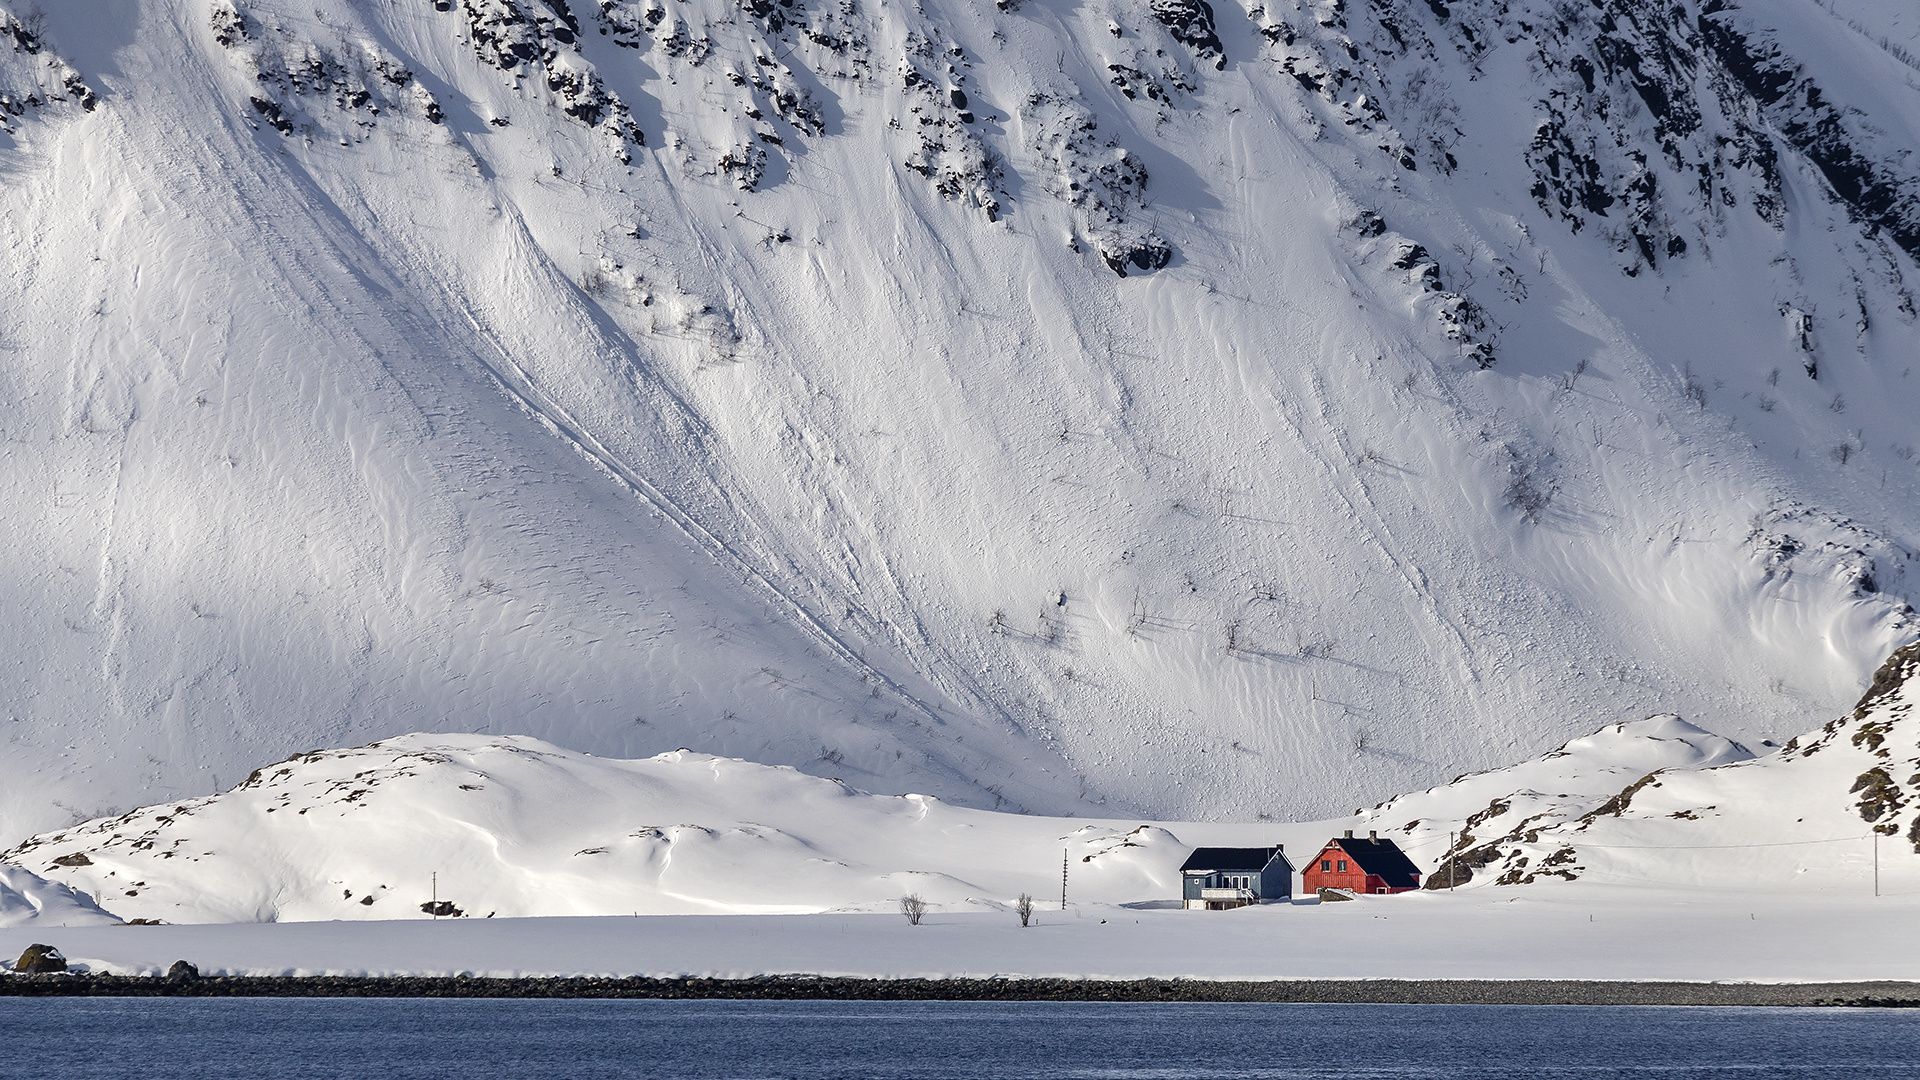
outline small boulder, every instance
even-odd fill
[[[196,980],[200,978],[200,973],[196,966],[186,960],[182,959],[174,962],[168,970],[164,978],[167,983],[178,983]]]
[[[1326,888],[1318,888],[1317,893],[1318,899],[1322,902],[1349,901],[1355,898],[1351,894],[1342,890]]]
[[[64,972],[68,966],[65,957],[53,946],[42,944],[31,944],[21,955],[15,966],[16,971],[27,974],[42,974]]]

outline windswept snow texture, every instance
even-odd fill
[[[261,760],[420,730],[522,735],[618,758],[690,747],[982,808],[1165,818],[1313,818],[1535,754],[1609,722],[1672,711],[1752,746],[1852,700],[1879,659],[1914,636],[1912,558],[1920,533],[1915,300],[1920,80],[1911,10],[1886,0],[1562,4],[1549,0],[859,2],[855,0],[103,0],[30,11],[0,0],[0,498],[1,837],[225,788]],[[236,888],[236,918],[268,901]]]
[[[49,881],[17,866],[0,863],[0,928],[47,926],[111,925],[123,921],[97,905],[91,897],[62,883]],[[10,963],[10,958],[0,957],[0,963]]]

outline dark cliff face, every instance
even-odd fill
[[[1533,176],[1529,193],[1542,211],[1612,247],[1629,274],[1689,255],[1701,223],[1747,212],[1779,229],[1785,225],[1781,153],[1805,157],[1857,223],[1920,256],[1920,171],[1899,144],[1810,73],[1781,35],[1754,21],[1734,0],[1681,0],[1673,3],[1444,0],[1247,0],[1249,15],[1270,60],[1328,107],[1349,140],[1382,153],[1382,168],[1448,174],[1460,169],[1466,129],[1506,128],[1507,149],[1482,146],[1471,152],[1518,152]],[[976,130],[964,89],[973,60],[955,45],[915,32],[899,57],[884,57],[874,16],[840,0],[746,0],[741,11],[762,59],[730,77],[756,130],[744,131],[725,168],[749,192],[783,171],[773,157],[796,150],[787,140],[829,134],[819,95],[872,86],[892,66],[910,102],[908,122],[924,138],[905,166],[931,180],[942,195],[977,207],[992,222],[1006,199],[1000,162],[1024,149]],[[590,37],[703,64],[714,48],[700,9],[684,0],[606,1],[582,15],[557,0],[458,0],[476,57],[505,72],[539,74],[577,122],[606,130],[622,156],[645,141],[622,100],[590,71],[568,63]],[[1113,83],[1128,99],[1205,111],[1207,91],[1195,71],[1225,68],[1229,57],[1214,7],[1194,0],[1154,0],[1121,32],[1141,37],[1142,67],[1109,63]],[[1090,208],[1089,237],[1115,267],[1156,268],[1164,245],[1110,200]],[[1532,100],[1514,103],[1487,73],[1519,57]],[[769,112],[791,130],[775,130]]]
[[[1920,178],[1903,147],[1888,144],[1884,135],[1872,128],[1864,113],[1838,102],[1790,55],[1779,38],[1750,24],[1728,0],[1709,0],[1698,20],[1701,37],[1711,57],[1741,87],[1767,125],[1817,167],[1835,194],[1849,209],[1853,219],[1872,229],[1882,229],[1908,254],[1920,258]]]
[[[1501,54],[1522,54],[1534,89],[1523,153],[1534,178],[1531,193],[1542,210],[1573,227],[1602,233],[1628,260],[1630,273],[1688,253],[1688,220],[1744,212],[1784,227],[1780,153],[1805,155],[1855,220],[1870,230],[1883,230],[1908,254],[1920,253],[1920,174],[1899,146],[1815,79],[1779,35],[1751,21],[1731,0],[1653,4],[1606,0],[1583,4],[1375,0],[1350,6],[1278,1],[1254,12],[1277,60],[1307,89],[1350,112],[1343,125],[1356,135],[1371,136],[1405,168],[1452,172],[1464,118],[1502,107],[1471,86]],[[1452,86],[1432,74],[1452,67]]]

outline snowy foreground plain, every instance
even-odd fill
[[[1036,817],[954,807],[924,796],[876,796],[792,770],[680,751],[641,761],[601,760],[523,738],[417,735],[287,760],[219,796],[163,804],[36,837],[0,858],[0,953],[49,940],[89,971],[151,974],[184,957],[207,973],[744,976],[797,973],[875,977],[1510,978],[1798,981],[1920,979],[1920,944],[1909,931],[1920,910],[1920,820],[1903,830],[1920,740],[1909,697],[1920,645],[1890,657],[1854,711],[1761,756],[1668,715],[1609,727],[1531,762],[1470,776],[1333,821],[1283,824],[1143,823]],[[1194,845],[1284,843],[1300,860],[1344,827],[1396,837],[1436,879],[1464,888],[1215,912],[1178,910],[1179,865]],[[1023,929],[1009,907],[1020,892],[1056,897],[1063,860],[1075,903]],[[933,905],[918,927],[888,911],[910,891]],[[133,917],[171,925],[113,925]]]
[[[971,976],[1257,980],[1297,978],[1558,979],[1790,982],[1920,979],[1920,947],[1910,930],[1920,915],[1920,879],[1901,895],[1879,897],[1836,889],[1784,894],[1726,890],[1638,889],[1580,883],[1264,907],[1224,913],[1132,909],[1094,904],[1043,912],[1029,929],[1006,913],[932,913],[916,928],[897,915],[677,916],[45,928],[0,929],[0,949],[15,955],[33,941],[47,940],[92,971],[157,975],[184,957],[208,975],[624,975],[733,978],[792,973],[884,978]]]

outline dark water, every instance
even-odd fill
[[[623,1077],[760,1080],[907,1078],[914,1080],[1185,1080],[1189,1078],[1656,1077],[1754,1078],[1827,1076],[1920,1078],[1920,1012],[1820,1009],[1208,1004],[905,1003],[287,999],[0,999],[0,1077],[311,1078]]]

